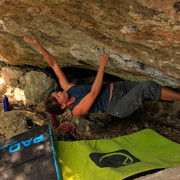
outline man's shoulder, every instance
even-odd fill
[[[75,84],[69,83],[69,84],[65,86],[64,91],[68,91],[72,86],[75,86]]]

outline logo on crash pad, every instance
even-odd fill
[[[107,153],[91,153],[89,156],[92,161],[98,166],[102,168],[105,167],[118,167],[130,165],[136,163],[140,161],[140,160],[135,157],[126,150],[120,150],[116,151]]]

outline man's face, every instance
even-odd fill
[[[58,102],[58,103],[62,104],[66,104],[68,101],[68,94],[65,92],[60,91],[58,94],[51,95],[55,97]]]

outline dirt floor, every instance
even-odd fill
[[[105,128],[105,130],[106,132],[98,134],[93,134],[89,136],[85,136],[83,133],[83,136],[76,134],[78,140],[83,139],[97,139],[110,138],[114,138],[120,136],[131,134],[144,129],[149,128],[155,131],[168,139],[180,144],[180,129],[177,128],[167,124],[163,124],[162,122],[157,122],[156,120],[148,121],[146,119],[142,120],[143,119],[138,118],[138,111],[137,113],[136,115],[137,117],[131,119],[135,114],[128,118],[124,119],[117,119],[119,118],[112,117],[111,121]]]

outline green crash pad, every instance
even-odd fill
[[[64,180],[118,180],[126,178],[136,174],[155,169],[165,168],[180,165],[180,144],[175,143],[167,139],[150,129],[146,129],[136,133],[112,139],[88,140],[75,141],[71,142],[63,141],[56,141],[55,144],[58,159],[60,163],[60,167],[62,174]]]

